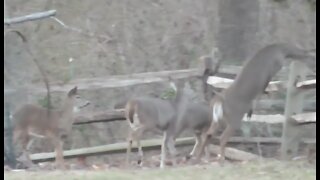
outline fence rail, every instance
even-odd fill
[[[70,150],[67,150],[63,152],[65,158],[73,158],[105,154],[109,154],[124,153],[127,147],[127,143],[122,142],[113,144],[98,146],[86,148],[82,148]],[[228,143],[252,143],[273,144],[277,144],[281,143],[281,138],[275,137],[232,137]],[[232,148],[226,148],[226,157],[231,159],[238,160],[246,160],[257,157],[256,155],[242,151]],[[162,143],[162,139],[151,139],[147,140],[142,140],[141,144],[144,150],[150,150],[159,149]],[[35,162],[51,161],[55,159],[55,152],[50,152],[48,153],[39,153],[31,155],[31,160]],[[183,138],[176,139],[176,146],[187,146],[192,145],[196,142],[193,137],[187,137]],[[214,153],[219,153],[219,148],[214,145],[209,149]],[[302,140],[306,143],[310,143],[314,142],[314,139],[309,139]],[[132,151],[136,151],[136,147],[134,143]]]
[[[167,81],[169,76],[174,79],[179,79],[200,77],[202,73],[200,69],[195,68],[193,69],[174,70],[166,71],[150,72],[140,73],[128,75],[122,75],[102,77],[81,79],[73,80],[67,83],[60,82],[56,82],[50,83],[50,92],[66,92],[75,86],[77,86],[79,90],[92,90],[104,88],[116,88],[136,85]],[[230,78],[234,78],[239,71],[241,70],[241,66],[224,65],[226,66],[222,66],[217,75],[219,77]],[[37,84],[33,86],[15,87],[5,87],[4,92],[5,95],[9,95],[17,91],[15,89],[25,89],[30,92],[39,93],[46,93],[46,89]],[[287,69],[285,67],[278,76],[282,76],[286,73]]]

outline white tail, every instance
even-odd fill
[[[175,165],[175,154],[176,156],[175,141],[176,137],[185,129],[191,129],[195,132],[196,142],[192,151],[187,157],[193,156],[198,148],[202,141],[202,133],[206,131],[211,121],[209,107],[203,104],[190,103],[189,97],[184,91],[184,81],[174,83],[170,78],[170,86],[176,90],[176,97],[172,100],[164,100],[156,98],[149,98],[145,97],[139,98],[134,98],[128,101],[125,110],[126,118],[130,126],[130,132],[128,137],[127,160],[127,165],[129,161],[133,140],[137,140],[139,158],[138,163],[142,163],[143,153],[142,148],[140,144],[140,140],[143,133],[149,130],[157,130],[163,132],[163,141],[161,151],[161,158],[160,167],[162,168],[165,166],[166,152],[168,148],[170,154],[173,158]]]
[[[223,163],[225,156],[225,147],[228,140],[236,129],[240,128],[244,114],[248,112],[252,106],[253,100],[264,92],[272,78],[281,68],[287,58],[292,58],[289,60],[298,60],[303,62],[307,59],[312,61],[313,57],[308,54],[309,52],[298,48],[292,45],[278,43],[280,44],[275,44],[269,45],[258,51],[256,55],[245,63],[242,71],[238,74],[233,83],[229,88],[222,92],[222,96],[212,98],[211,103],[211,109],[215,109],[218,104],[222,104],[223,120],[226,122],[227,126],[220,138],[220,162]],[[215,118],[220,118],[218,117],[213,117],[211,124],[206,137],[201,146],[197,159],[199,160],[209,138],[213,135],[219,124]]]

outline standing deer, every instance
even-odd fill
[[[164,132],[164,139],[162,144],[161,153],[161,161],[160,168],[164,167],[164,162],[166,150],[165,146],[168,140],[165,132],[168,128],[170,123],[173,121],[174,115],[171,104],[167,101],[160,99],[156,99],[145,97],[136,98],[129,100],[126,106],[125,110],[126,114],[126,118],[129,123],[130,127],[128,138],[127,157],[127,165],[129,164],[131,149],[133,140],[136,140],[138,148],[138,154],[139,158],[137,163],[141,165],[143,160],[143,154],[142,147],[140,143],[140,139],[145,132],[154,130],[160,132],[158,131]]]
[[[64,164],[63,151],[63,141],[70,133],[74,119],[74,112],[90,104],[88,101],[81,100],[77,92],[77,86],[68,92],[64,103],[61,108],[56,110],[50,109],[50,115],[47,114],[47,109],[36,105],[30,104],[24,105],[14,112],[13,119],[15,124],[14,131],[14,140],[15,144],[20,139],[23,150],[22,149],[22,155],[26,160],[28,167],[33,165],[29,155],[29,151],[33,141],[33,137],[48,138],[55,147],[56,155],[56,163],[57,167],[65,168]]]
[[[295,60],[305,62],[306,57],[311,60],[313,58],[307,50],[303,50],[293,45],[282,43],[278,43],[269,45],[263,48],[251,59],[246,62],[242,70],[235,79],[232,85],[220,94],[214,96],[210,103],[210,107],[212,111],[212,121],[210,127],[197,155],[198,162],[209,139],[214,133],[219,126],[219,122],[223,121],[226,123],[226,127],[220,138],[220,151],[219,162],[223,164],[225,157],[225,147],[228,140],[235,131],[241,127],[241,124],[244,114],[249,111],[255,98],[263,93],[273,77],[282,67],[286,59]]]
[[[195,136],[195,144],[192,150],[186,157],[187,160],[194,156],[199,149],[202,142],[210,125],[211,121],[211,115],[209,106],[205,103],[201,103],[187,102],[187,103],[184,108],[181,108],[177,113],[177,118],[175,122],[175,124],[174,131],[170,132],[169,136],[173,136],[173,139],[176,139],[183,131],[188,129],[193,131]],[[209,151],[210,150],[206,149],[205,150],[206,157],[209,157]]]
[[[171,156],[175,158],[176,152],[175,145],[175,139],[184,129],[191,129],[195,132],[196,142],[189,156],[193,156],[201,143],[201,136],[208,128],[211,121],[210,114],[210,110],[208,106],[201,104],[193,104],[188,101],[189,97],[183,88],[184,82],[174,83],[170,82],[172,88],[176,91],[176,97],[172,100],[166,100],[155,98],[146,97],[134,98],[128,101],[125,110],[125,115],[130,127],[128,139],[127,158],[127,165],[129,161],[133,140],[137,141],[139,159],[138,160],[138,164],[142,163],[143,153],[140,141],[142,134],[147,131],[153,130],[162,131],[164,135],[161,149],[161,157],[160,168],[164,168],[165,164],[166,154],[168,149]],[[175,159],[173,162],[175,165]]]

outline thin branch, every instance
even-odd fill
[[[31,57],[31,58],[37,67],[39,71],[43,78],[43,80],[45,84],[47,91],[48,105],[47,109],[47,113],[48,117],[50,116],[51,98],[50,94],[50,90],[49,81],[44,70],[43,69],[40,65],[38,61],[35,57],[33,53],[29,47],[29,44],[26,38],[20,31],[12,29],[8,30],[7,33],[12,32],[18,35],[22,40],[22,41],[25,46],[26,50],[29,54]]]
[[[56,10],[50,10],[48,11],[35,13],[24,16],[8,19],[4,19],[4,23],[5,25],[9,25],[21,23],[29,21],[39,20],[42,19],[54,16],[55,14],[56,16]]]
[[[99,35],[92,33],[88,33],[79,28],[73,27],[70,26],[65,24],[64,22],[59,19],[55,17],[50,17],[66,29],[77,32],[78,33],[91,37],[95,37],[107,39],[109,41],[113,39],[109,36],[105,35]]]

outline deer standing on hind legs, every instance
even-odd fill
[[[28,104],[24,105],[16,111],[13,115],[13,119],[15,124],[14,131],[14,140],[15,144],[20,139],[23,150],[22,154],[26,160],[27,165],[31,166],[33,164],[30,158],[29,153],[30,147],[33,141],[32,137],[47,138],[51,141],[55,148],[56,154],[56,163],[57,167],[62,167],[60,168],[65,169],[63,154],[63,140],[67,138],[70,133],[74,119],[74,112],[90,104],[88,101],[81,100],[77,92],[77,86],[69,91],[65,100],[61,108],[56,110],[50,109],[49,117],[47,113],[48,109],[36,105]]]
[[[244,115],[252,106],[253,102],[257,96],[262,94],[275,74],[280,71],[283,65],[287,59],[291,61],[294,60],[300,61],[305,63],[307,59],[312,60],[314,56],[308,55],[309,51],[301,49],[293,45],[282,43],[269,45],[263,48],[251,59],[246,62],[242,70],[237,76],[231,86],[225,90],[220,94],[216,94],[214,98],[211,100],[210,107],[212,110],[212,121],[209,129],[208,129],[206,137],[200,148],[199,154],[197,156],[197,161],[199,161],[204,149],[208,142],[208,140],[214,133],[219,126],[219,122],[223,121],[226,123],[226,127],[220,138],[220,153],[219,160],[220,164],[223,164],[225,157],[225,147],[227,142],[234,132],[241,127],[241,123]]]

